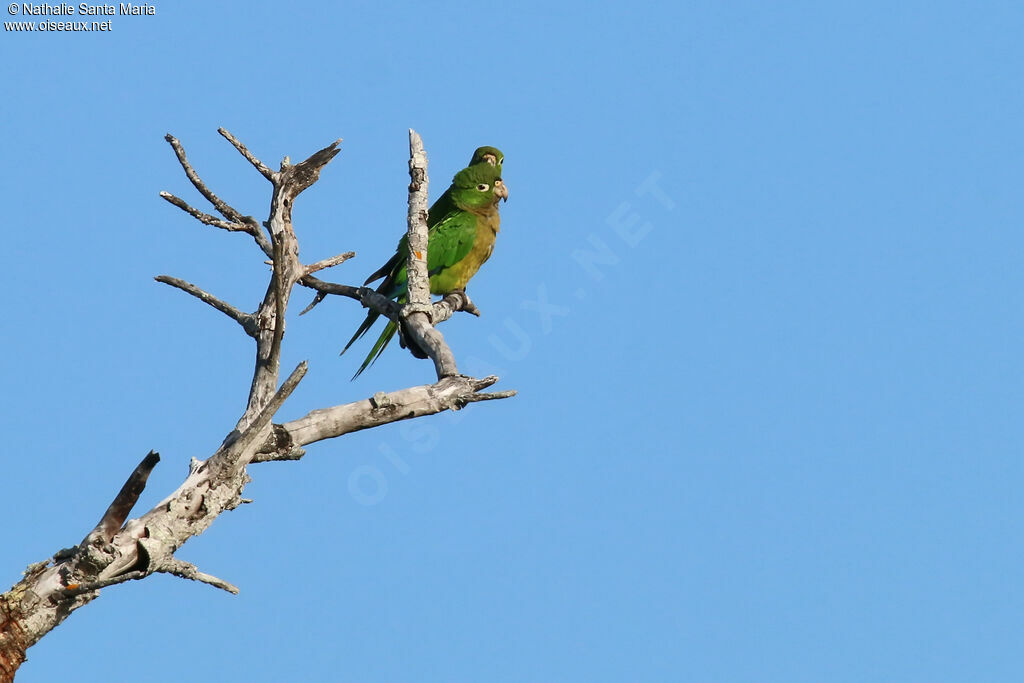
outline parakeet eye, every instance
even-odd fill
[[[489,190],[490,186],[489,185],[485,183],[481,183],[476,186],[477,191],[485,192]]]

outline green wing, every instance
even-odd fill
[[[456,209],[448,214],[428,231],[428,272],[430,276],[431,292],[439,294],[447,293],[452,290],[445,287],[459,264],[470,252],[477,232],[477,217],[472,213]],[[407,292],[407,239],[403,236],[396,254],[389,262],[393,266],[377,290],[386,297],[405,303]],[[397,325],[390,320],[351,379],[356,378],[380,356],[397,331]],[[372,309],[346,345],[342,353],[369,330],[381,315]]]
[[[436,226],[452,213],[459,211],[452,196],[451,188],[448,188],[428,210],[428,223],[430,234],[434,232]],[[405,263],[405,256],[407,252],[407,237],[404,233],[397,246],[396,252],[389,261],[367,278],[364,285],[375,281],[393,273]]]
[[[466,211],[454,210],[442,219],[429,234],[428,247],[428,272],[430,276],[431,292],[435,294],[447,294],[453,289],[449,284],[452,273],[470,252],[477,234],[477,215]]]

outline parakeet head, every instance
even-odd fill
[[[484,146],[476,149],[469,164],[471,166],[486,162],[491,165],[501,169],[503,163],[504,157],[503,153],[495,147],[488,146]]]
[[[474,211],[485,210],[496,205],[499,199],[508,199],[508,189],[502,180],[500,167],[484,163],[471,166],[457,173],[450,189],[454,201],[457,206],[464,210]]]

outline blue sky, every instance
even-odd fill
[[[190,458],[210,455],[243,409],[253,359],[249,340],[222,316],[151,278],[161,273],[183,277],[250,311],[262,297],[267,271],[250,239],[201,226],[157,197],[165,189],[200,205],[162,136],[173,132],[211,188],[246,214],[266,217],[269,186],[215,131],[224,125],[269,164],[302,158],[342,136],[342,152],[296,205],[295,225],[308,263],[352,248],[359,257],[327,273],[337,282],[358,283],[387,258],[404,226],[408,127],[426,142],[435,197],[479,144],[500,146],[510,191],[496,252],[469,288],[484,317],[459,316],[442,327],[465,371],[497,374],[519,397],[319,444],[299,463],[254,466],[250,505],[225,515],[178,555],[241,587],[238,597],[165,576],[113,587],[31,649],[18,681],[104,680],[109,662],[151,681],[180,680],[182,670],[241,680],[464,681],[967,681],[1020,679],[1022,523],[1022,155],[1024,10],[1016,3],[722,3],[425,5],[358,2],[312,4],[159,2],[154,17],[113,17],[110,33],[14,33],[0,37],[5,76],[2,189],[6,214],[3,392],[6,537],[0,555],[8,586],[25,566],[81,539],[149,448],[163,455],[139,506],[146,510],[180,483]],[[348,382],[365,348],[337,357],[362,315],[353,303],[334,299],[298,319],[306,294],[297,292],[285,342],[285,367],[307,358],[311,370],[279,418],[431,380],[431,366],[392,348],[357,382]]]

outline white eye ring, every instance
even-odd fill
[[[477,191],[485,192],[489,190],[490,186],[489,185],[485,183],[481,183],[476,186]]]

